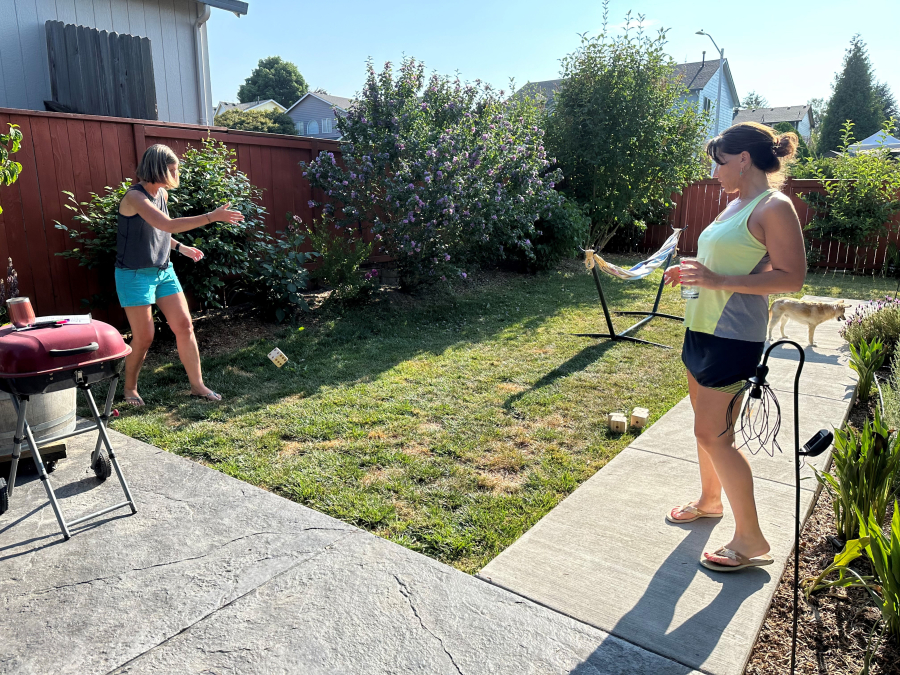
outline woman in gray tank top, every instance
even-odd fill
[[[172,252],[185,256],[196,262],[203,258],[203,253],[198,249],[180,244],[171,236],[216,222],[236,223],[243,220],[243,214],[229,209],[230,203],[204,215],[172,219],[167,210],[168,188],[177,188],[179,184],[178,158],[170,148],[164,145],[154,145],[145,152],[136,173],[139,181],[128,190],[119,205],[115,278],[117,293],[132,330],[132,353],[126,358],[124,390],[126,402],[136,406],[145,405],[137,390],[138,375],[154,336],[154,328],[151,305],[156,303],[176,337],[179,356],[191,383],[191,396],[211,401],[221,401],[221,396],[207,387],[203,381],[198,347],[184,294],[170,262]]]

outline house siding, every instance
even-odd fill
[[[725,65],[711,78],[699,93],[698,102],[698,111],[703,112],[703,97],[709,98],[711,102],[712,110],[718,114],[718,134],[732,125],[733,111],[737,104],[733,97],[726,76],[722,82],[722,100],[717,112],[715,108],[719,77],[726,73]],[[708,139],[716,136],[716,121],[714,117],[711,121],[707,134]]]
[[[312,96],[308,96],[298,105],[292,109],[288,114],[296,125],[299,135],[336,140],[340,138],[340,133],[335,122],[333,122],[333,131],[329,133],[321,133],[322,120],[328,118],[334,119],[336,112],[330,104]],[[314,120],[319,124],[320,134],[307,134],[308,123]]]
[[[200,123],[200,76],[198,72],[194,34],[199,6],[195,0],[4,0],[5,14],[0,24],[0,107],[44,110],[44,100],[51,100],[51,92],[45,28],[45,21],[56,20],[106,31],[131,34],[150,38],[158,107],[158,118],[165,122]],[[208,56],[204,53],[206,68],[208,74]]]
[[[811,132],[811,127],[810,122],[809,113],[807,113],[797,126],[797,130],[799,135],[807,142],[810,140]]]

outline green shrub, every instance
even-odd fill
[[[515,265],[531,270],[545,270],[553,268],[563,259],[578,255],[578,247],[586,240],[590,227],[590,220],[574,201],[566,199],[561,204],[549,208],[547,214],[535,223],[536,233],[532,246],[533,258],[519,254],[510,256]]]
[[[310,242],[318,257],[318,265],[311,273],[311,277],[334,289],[333,297],[348,300],[358,298],[369,293],[377,284],[377,272],[363,272],[359,267],[368,260],[372,252],[373,243],[366,243],[360,234],[338,228],[330,218],[323,218],[308,227]],[[299,226],[302,222],[298,217],[289,215]]]
[[[896,301],[887,296],[884,300],[860,305],[854,313],[848,317],[839,335],[852,345],[859,345],[864,341],[871,343],[877,340],[884,344],[886,357],[893,354],[897,341],[900,337],[900,300]]]
[[[891,428],[900,429],[900,350],[895,350],[890,363],[890,377],[882,384],[882,392],[884,400],[884,408],[882,412],[886,424]],[[897,479],[900,480],[900,474]]]
[[[214,117],[214,125],[227,127],[231,129],[289,135],[297,135],[297,129],[293,120],[286,114],[278,110],[257,111],[259,110],[242,111],[233,109]]]
[[[301,251],[306,237],[294,223],[289,221],[286,231],[278,233],[280,237],[273,240],[264,257],[255,261],[254,270],[267,302],[266,307],[273,311],[275,318],[280,322],[292,316],[300,309],[308,309],[308,305],[299,292],[307,287],[309,273],[305,266],[307,262],[318,254]]]
[[[196,263],[183,256],[171,256],[174,266],[185,287],[191,290],[203,307],[220,307],[226,304],[232,292],[252,290],[254,263],[270,253],[274,240],[264,229],[265,209],[257,203],[262,194],[237,167],[236,154],[223,143],[208,138],[201,141],[201,147],[189,147],[180,161],[180,187],[169,192],[168,208],[172,218],[203,215],[230,201],[232,209],[243,213],[244,221],[233,224],[218,222],[177,235],[178,240],[203,251],[204,258]],[[78,202],[72,193],[65,192],[70,202],[67,207],[75,212],[73,222],[81,226],[77,230],[57,222],[56,227],[66,231],[78,245],[75,249],[57,254],[78,261],[79,265],[100,271],[108,293],[93,300],[94,304],[110,302],[114,296],[113,272],[115,261],[118,206],[130,183],[123,183],[101,195],[93,193],[87,202]]]
[[[900,466],[900,438],[885,425],[880,411],[876,408],[875,419],[866,421],[862,431],[858,432],[851,427],[836,431],[832,457],[833,463],[831,470],[824,472],[816,471],[816,477],[829,491],[832,496],[836,530],[839,537],[846,541],[856,537],[859,531],[859,520],[856,512],[866,513],[873,512],[879,523],[883,522],[894,480]]]
[[[877,150],[852,154],[850,149],[854,142],[852,122],[848,120],[844,125],[840,155],[831,162],[833,180],[828,180],[824,170],[815,170],[816,177],[823,181],[824,193],[809,193],[801,195],[802,199],[817,211],[815,217],[806,227],[817,238],[830,239],[849,244],[863,244],[875,237],[885,234],[892,217],[900,211],[900,164],[891,158],[889,150],[883,147]],[[815,169],[819,164],[814,162],[811,166]]]
[[[851,357],[849,366],[858,373],[859,379],[857,393],[859,401],[866,402],[870,396],[875,374],[881,367],[885,359],[883,343],[876,339],[870,343],[863,339],[858,345],[850,344]]]
[[[889,538],[882,531],[881,524],[884,520],[884,515],[874,511],[868,512],[868,517],[863,517],[861,513],[857,514],[860,524],[860,536],[869,539],[866,552],[875,570],[878,581],[880,599],[879,608],[888,633],[896,640],[900,641],[900,506],[895,500]]]
[[[11,159],[9,155],[17,152],[20,148],[23,136],[19,130],[18,125],[9,124],[9,134],[0,134],[0,185],[9,186],[16,182],[20,174],[22,168],[21,164]],[[0,213],[2,213],[2,207],[0,207]]]

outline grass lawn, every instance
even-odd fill
[[[640,406],[649,408],[654,422],[688,392],[679,355],[684,326],[677,322],[657,319],[636,335],[679,348],[670,350],[575,337],[570,333],[602,331],[602,315],[591,275],[574,261],[559,270],[534,276],[490,275],[448,293],[412,297],[393,294],[367,306],[317,312],[301,330],[287,327],[272,339],[258,339],[242,348],[203,359],[206,382],[225,397],[223,404],[202,404],[188,399],[185,373],[171,348],[152,352],[141,376],[141,392],[148,406],[128,410],[112,424],[116,430],[205,464],[472,573],[477,571],[632,441],[632,434],[614,435],[606,429],[606,412]],[[849,297],[881,297],[894,287],[894,281],[829,274],[811,275],[803,293]],[[643,309],[652,305],[659,272],[649,280],[628,284],[609,278],[603,280],[612,308]],[[682,315],[684,305],[677,290],[665,290],[661,311]],[[265,356],[278,345],[291,361],[279,371]],[[630,324],[625,317],[615,321],[622,328]]]

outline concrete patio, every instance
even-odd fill
[[[76,527],[71,541],[63,542],[42,486],[34,475],[20,476],[9,512],[0,519],[0,594],[3,604],[0,673],[421,673],[740,674],[790,550],[792,534],[792,405],[788,396],[796,354],[775,354],[771,378],[785,411],[780,457],[754,456],[760,512],[777,564],[734,576],[708,573],[696,563],[703,547],[729,535],[729,520],[672,526],[663,520],[667,509],[695,494],[696,474],[689,404],[681,402],[482,571],[479,579],[207,467],[113,432],[113,441],[139,507],[136,516],[120,511]],[[801,382],[801,440],[823,426],[842,423],[855,386],[833,322],[820,328]],[[51,477],[69,519],[121,499],[115,478],[100,485],[87,465],[94,434],[71,441],[68,457]],[[810,508],[817,484],[808,480],[803,491],[804,513]]]

